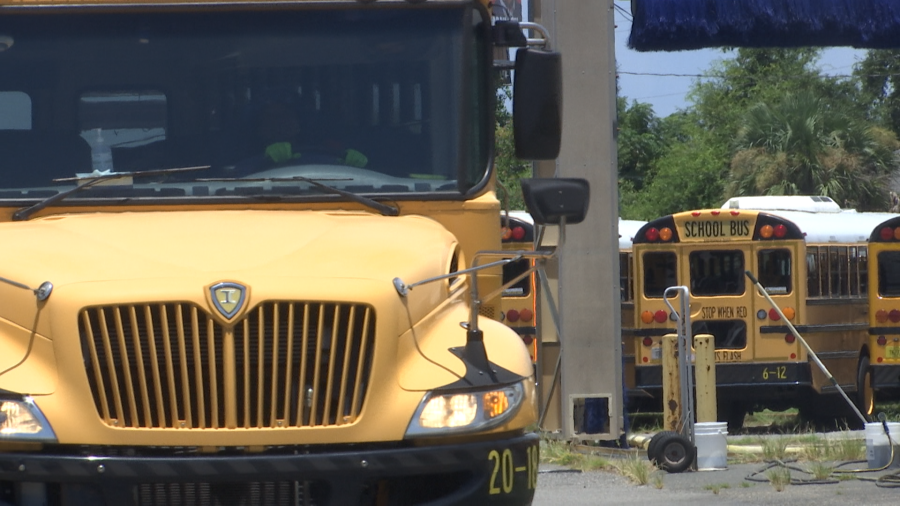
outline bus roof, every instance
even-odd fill
[[[817,213],[842,213],[841,207],[828,196],[812,196],[788,195],[786,196],[744,196],[731,198],[722,205],[722,209],[742,209],[766,211],[801,211]]]
[[[630,250],[632,247],[633,238],[641,227],[647,223],[646,221],[632,220],[625,220],[620,218],[618,223],[619,245],[619,250]]]
[[[900,215],[889,213],[880,213],[870,212],[860,213],[853,210],[847,210],[836,213],[816,213],[792,211],[766,211],[767,213],[785,218],[795,223],[805,235],[807,243],[833,243],[866,242],[875,227],[886,220]]]

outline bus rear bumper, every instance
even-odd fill
[[[523,434],[503,439],[441,445],[394,448],[345,448],[341,451],[306,453],[304,448],[272,454],[199,455],[195,454],[140,457],[119,455],[101,456],[74,455],[45,451],[41,453],[0,453],[0,496],[15,496],[14,502],[53,504],[137,505],[162,504],[231,504],[262,505],[288,503],[326,505],[399,503],[406,504],[462,505],[466,504],[531,505],[537,477],[539,438],[536,434]]]
[[[900,364],[895,365],[875,365],[871,366],[872,372],[872,385],[876,390],[881,389],[900,389]]]
[[[808,392],[807,388],[812,386],[810,367],[808,363],[720,363],[716,365],[716,389],[726,389],[730,391],[737,389],[746,392],[747,400],[763,399],[783,396],[786,389],[801,392]],[[662,394],[662,366],[637,366],[635,370],[635,387],[657,394]]]

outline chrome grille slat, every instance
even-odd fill
[[[309,302],[264,302],[227,328],[206,310],[190,303],[169,303],[94,307],[83,310],[78,320],[87,375],[100,419],[110,426],[140,428],[214,429],[219,428],[330,427],[354,422],[365,400],[374,346],[374,313],[368,305]]]

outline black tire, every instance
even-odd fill
[[[679,473],[685,471],[693,464],[695,456],[695,447],[688,439],[678,433],[672,433],[660,438],[655,448],[656,452],[656,465],[669,473]]]
[[[647,449],[647,453],[648,459],[652,462],[657,460],[656,449],[660,440],[663,438],[668,437],[668,435],[676,435],[679,433],[672,431],[663,431],[658,433],[653,436],[648,444]]]
[[[875,410],[874,404],[875,394],[872,384],[872,371],[870,365],[870,357],[863,355],[859,361],[857,376],[857,384],[856,403],[861,413],[871,420]]]

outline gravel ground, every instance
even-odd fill
[[[900,488],[878,485],[875,481],[878,477],[900,472],[900,467],[878,472],[855,473],[842,480],[833,480],[829,483],[798,484],[802,481],[813,480],[813,475],[801,471],[809,468],[809,463],[789,463],[794,484],[788,485],[780,492],[769,482],[766,473],[770,465],[764,463],[736,464],[729,461],[728,469],[719,471],[688,472],[677,474],[662,473],[662,487],[658,488],[652,483],[639,487],[617,473],[602,471],[581,472],[554,465],[542,464],[533,505],[537,506],[614,504],[619,505],[687,505],[696,506],[725,504],[744,505],[788,504],[795,506],[900,505]],[[821,435],[830,439],[847,437],[863,439],[861,430],[858,434],[848,432]],[[862,464],[844,466],[848,469],[867,466]],[[729,436],[728,440],[736,440],[742,436]]]

